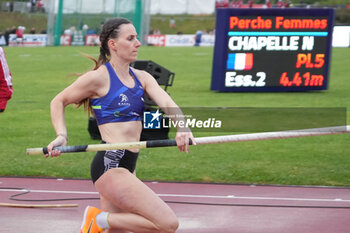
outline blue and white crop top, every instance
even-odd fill
[[[134,77],[135,85],[133,88],[129,88],[124,85],[119,79],[110,63],[108,61],[105,65],[109,73],[110,81],[110,88],[107,94],[100,98],[90,98],[90,102],[96,118],[98,125],[115,122],[140,121],[144,110],[144,91],[142,86],[140,82],[136,76],[130,68],[130,74]]]

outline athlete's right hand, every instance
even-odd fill
[[[67,138],[61,135],[58,135],[55,140],[54,140],[47,146],[48,152],[48,154],[45,154],[45,157],[56,157],[61,155],[61,151],[53,149],[55,147],[62,146],[66,146],[67,144]]]

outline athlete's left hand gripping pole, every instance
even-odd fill
[[[108,150],[129,149],[137,149],[153,147],[159,147],[176,146],[176,140],[172,139],[168,139],[170,140],[157,140],[149,141],[131,142],[127,143],[107,144],[102,144],[80,145],[66,146],[56,147],[52,148],[61,151],[61,153],[81,152],[100,151]],[[45,148],[28,148],[26,152],[28,156],[29,155],[41,155],[48,154],[48,150],[47,147],[43,147]],[[191,140],[190,142],[190,146],[192,144]]]

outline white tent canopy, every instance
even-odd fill
[[[173,15],[180,14],[213,14],[215,11],[215,0],[145,0],[150,2],[150,13],[154,15],[155,14],[169,14]],[[64,0],[63,13],[92,13],[96,14],[101,13],[108,13],[113,14],[117,6],[119,12],[126,12],[130,11],[133,7],[133,1],[125,0]],[[46,7],[53,3],[52,0],[43,0],[43,2]],[[58,4],[59,0],[54,0],[56,12],[58,8]]]
[[[151,8],[150,10],[152,15],[157,14],[213,14],[215,11],[215,0],[170,0],[172,1],[166,0],[151,0]]]

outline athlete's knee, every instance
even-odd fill
[[[165,220],[159,225],[158,225],[160,233],[173,233],[177,230],[179,226],[179,222],[177,218],[176,217],[172,217]]]
[[[101,177],[99,177],[95,183],[95,186],[98,191],[106,195],[110,192],[107,191],[111,191],[110,187],[117,187],[119,191],[124,189],[122,188],[128,185],[129,185],[127,181],[128,180],[130,176],[135,176],[127,170],[123,168],[113,168],[104,173]]]
[[[172,222],[169,223],[169,227],[167,232],[172,233],[173,233],[177,230],[179,226],[179,222],[177,218],[174,218]]]

